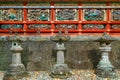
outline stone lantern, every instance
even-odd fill
[[[6,39],[7,41],[11,41],[12,43],[12,47],[10,49],[12,52],[12,62],[9,67],[5,75],[4,79],[7,80],[7,78],[9,78],[15,76],[23,76],[23,73],[25,75],[26,74],[26,70],[24,65],[21,60],[21,53],[23,50],[22,46],[21,48],[21,43],[22,41],[26,41],[28,38],[24,36],[20,36],[14,35],[16,36],[7,36]]]
[[[114,78],[116,75],[114,69],[114,67],[109,60],[109,52],[111,52],[111,42],[115,40],[115,39],[107,35],[107,33],[103,33],[103,36],[99,39],[95,41],[100,43],[99,51],[100,49],[101,53],[101,59],[97,66],[97,68],[95,72],[96,73],[98,77],[107,78]]]
[[[59,33],[55,36],[50,37],[51,40],[57,43],[56,44],[55,50],[57,54],[57,62],[56,63],[53,67],[52,71],[50,75],[52,76],[50,77],[57,78],[66,78],[70,76],[71,75],[70,70],[67,64],[65,64],[64,53],[66,50],[65,45],[64,47],[64,42],[71,40],[70,39],[70,37],[66,35],[62,35],[61,29],[60,31],[59,29]]]

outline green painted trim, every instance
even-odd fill
[[[0,4],[24,4],[21,2],[0,2]]]
[[[53,4],[79,4],[76,2],[56,2]]]
[[[29,2],[26,4],[50,4],[50,2]]]
[[[104,2],[88,2],[90,3],[86,2],[82,2],[82,4],[107,4]]]

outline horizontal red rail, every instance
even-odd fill
[[[78,24],[78,21],[54,21],[54,24]]]
[[[110,21],[109,24],[120,24],[120,21]]]
[[[26,32],[31,33],[37,33],[37,31],[35,30],[26,30]],[[52,31],[50,30],[40,30],[40,32],[46,32],[50,33]]]
[[[69,32],[72,33],[78,33],[80,31],[78,30],[68,30],[68,34]],[[58,32],[58,30],[54,30],[54,32]],[[62,30],[62,32],[65,32],[65,30]]]
[[[51,24],[51,21],[26,21],[26,24]]]
[[[14,30],[11,30],[11,32],[12,32],[16,33],[14,32],[18,33],[22,32],[23,33],[25,31],[21,30],[16,30],[18,31]],[[1,34],[2,32],[5,33],[10,33],[9,30],[4,30],[0,29]]]
[[[90,33],[88,32],[93,33],[99,33],[106,32],[106,30],[83,30],[80,32],[86,33]]]
[[[53,21],[55,22],[49,21],[0,21],[0,24],[25,24],[23,23],[30,24],[52,24],[50,23],[59,24],[78,24],[80,22],[76,21]],[[106,21],[83,21],[80,23],[85,24],[108,24],[106,23],[113,24],[120,24],[120,21],[108,21],[110,22]]]
[[[82,21],[82,24],[107,24],[109,22],[105,21]]]
[[[120,33],[120,29],[116,29],[118,30],[110,30],[111,33]]]

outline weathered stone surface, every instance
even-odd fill
[[[53,49],[54,49],[55,43],[53,42],[41,41],[43,42],[24,42],[22,43],[23,51],[21,55],[22,55],[22,61],[25,66],[29,71],[38,70],[49,70],[51,69],[53,64],[55,64],[56,56],[56,54]],[[71,42],[66,42],[65,44],[67,51],[65,54],[65,63],[68,64],[69,68],[74,69],[95,69],[98,63],[100,58],[99,47],[99,43],[95,42],[81,42],[75,41],[77,42],[69,41]],[[10,50],[11,44],[10,42],[2,42],[0,46],[0,70],[7,70],[8,67],[11,62],[11,55],[12,55]],[[115,68],[116,69],[120,69],[120,42],[118,41],[116,41],[112,43],[112,50],[109,55],[110,59],[110,61]]]
[[[12,52],[12,62],[8,68],[4,76],[3,80],[16,80],[16,78],[25,76],[26,74],[27,76],[27,73],[24,65],[21,60],[21,53],[23,50],[23,48],[22,48],[20,43],[16,41],[15,43],[15,41],[13,42],[12,43],[12,47],[10,49]]]
[[[97,70],[94,72],[98,75],[97,76],[106,78],[107,77],[115,78],[116,77],[114,69],[114,65],[113,67],[111,63],[109,60],[109,56],[108,55],[111,50],[111,47],[109,43],[109,45],[106,43],[102,43],[104,44],[100,46],[102,47],[99,47],[100,50],[102,55],[101,58],[101,59],[97,66]]]
[[[105,78],[101,78],[97,76],[94,74],[94,70],[89,70],[91,69],[87,70],[72,70],[72,75],[66,79],[52,78],[49,76],[49,72],[45,71],[29,71],[29,76],[15,77],[14,78],[16,80],[120,80],[120,75],[120,70],[117,70],[117,74],[119,77],[115,78],[116,79]],[[5,72],[1,71],[0,72],[0,80],[3,80],[3,77]],[[7,79],[9,80],[13,80],[13,78],[12,76],[12,79]]]

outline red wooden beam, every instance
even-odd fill
[[[78,24],[78,21],[54,21],[54,24]]]
[[[52,8],[51,11],[51,32],[53,35],[54,31],[54,26],[55,28],[54,21],[55,17],[54,8]],[[54,7],[54,3],[52,1],[51,6]]]
[[[120,33],[120,29],[115,29],[117,30],[112,29],[111,28],[110,33]]]
[[[69,32],[72,33],[78,33],[80,31],[76,30],[68,30],[68,34]],[[59,32],[57,31],[59,30],[54,30],[55,33]],[[65,31],[66,30],[62,30],[63,34]]]
[[[13,33],[18,32],[16,33],[22,32],[23,34],[24,31],[22,29],[18,30],[17,31],[13,29],[12,32]],[[9,30],[4,30],[0,29],[0,33],[9,33]]]
[[[82,24],[107,24],[109,22],[105,21],[82,21]]]
[[[26,32],[27,28],[27,23],[26,25],[27,19],[27,9],[25,7],[23,10],[23,18],[24,16],[23,21],[24,25],[23,26],[23,31]],[[23,5],[26,6],[27,5],[24,1]]]
[[[51,21],[26,21],[26,24],[51,24]]]
[[[81,34],[82,28],[82,23],[81,25],[82,19],[82,9],[80,9],[82,8],[78,9],[78,28],[79,34]],[[82,3],[79,2],[78,5],[79,7],[82,6]]]
[[[111,32],[110,31],[110,23],[109,25],[110,21],[110,9],[107,9],[106,16],[107,16],[106,19],[107,23],[108,22],[106,26],[107,33]],[[107,1],[106,6],[110,6],[110,3],[108,2]]]
[[[102,33],[107,31],[105,30],[83,30],[80,32],[85,33]]]
[[[30,33],[34,33],[32,32],[37,33],[37,31],[35,30],[26,30],[26,32]],[[45,32],[49,33],[52,31],[50,30],[40,30],[40,34],[41,32],[44,33],[44,32],[47,33]]]
[[[120,21],[110,21],[109,25],[110,24],[120,24]]]

